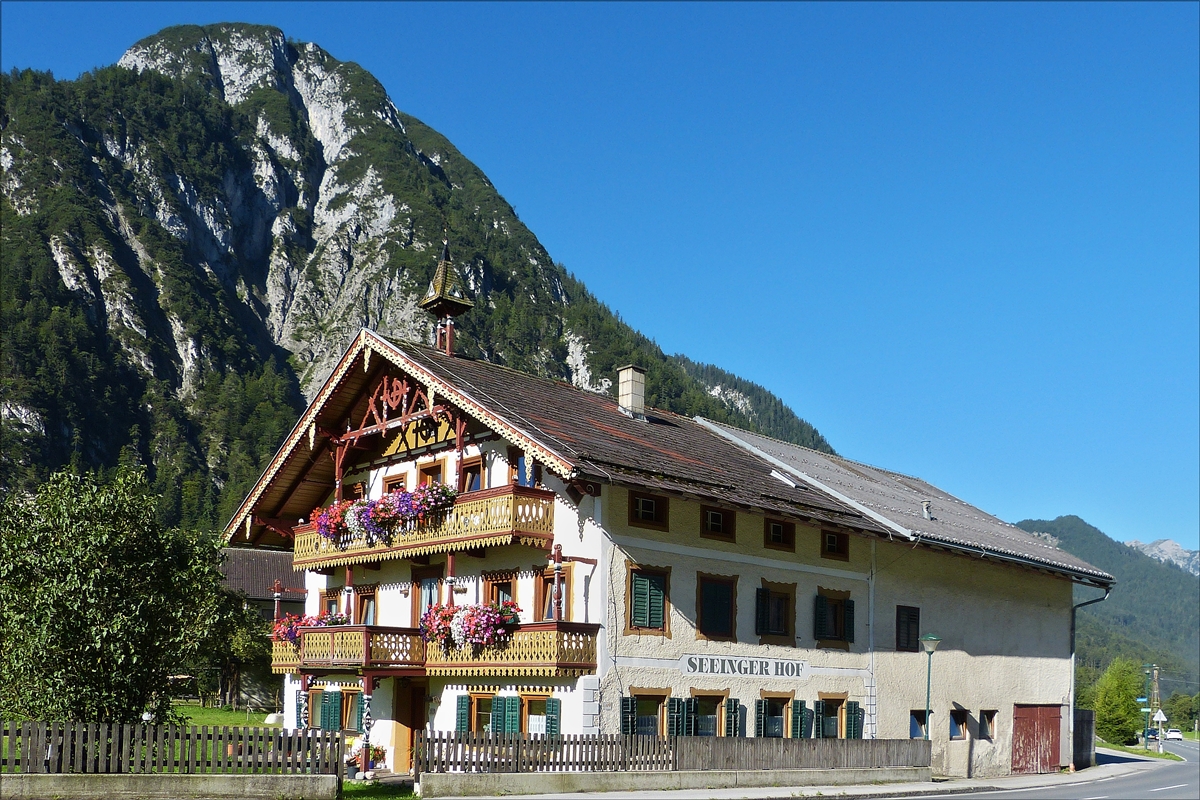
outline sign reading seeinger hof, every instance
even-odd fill
[[[684,655],[679,660],[679,668],[682,673],[688,675],[739,676],[749,677],[753,676],[805,680],[809,679],[808,663],[804,661],[783,659],[769,659],[750,657],[733,657],[698,655]]]

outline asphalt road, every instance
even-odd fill
[[[1097,764],[1126,763],[1137,768],[1136,773],[1089,782],[1086,771],[1079,773],[1079,780],[1053,786],[953,794],[939,794],[909,796],[917,798],[989,798],[1035,798],[1047,800],[1198,800],[1200,796],[1200,746],[1190,741],[1165,743],[1166,749],[1188,760],[1184,762],[1165,761],[1157,759],[1141,759],[1122,754],[1097,751]]]

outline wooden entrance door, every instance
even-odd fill
[[[1060,758],[1061,706],[1015,705],[1012,743],[1012,773],[1050,773],[1058,771]]]
[[[397,686],[395,693],[395,714],[398,730],[396,738],[396,772],[403,773],[410,771],[412,766],[412,750],[416,732],[424,729],[426,725],[426,691],[424,685]]]

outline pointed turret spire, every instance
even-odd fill
[[[449,354],[453,354],[453,318],[464,313],[473,307],[473,302],[467,298],[463,284],[453,264],[448,244],[448,239],[444,239],[442,250],[435,273],[427,291],[418,305],[438,319],[436,334],[436,346]]]

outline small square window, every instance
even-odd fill
[[[667,530],[668,512],[668,499],[664,497],[635,492],[629,492],[629,524],[635,527],[650,528],[662,530]]]
[[[910,711],[910,726],[909,735],[910,739],[921,739],[925,738],[926,713],[924,709]]]
[[[949,738],[952,740],[963,740],[967,738],[967,726],[968,714],[965,709],[955,709],[950,711],[950,734]]]
[[[794,551],[795,543],[795,527],[793,523],[768,518],[764,520],[764,547],[772,549]]]
[[[979,714],[979,739],[984,740],[991,740],[995,734],[995,720],[997,712],[994,710],[982,710]]]
[[[821,557],[842,560],[849,560],[849,534],[826,531],[822,533]]]
[[[728,540],[733,540],[735,533],[735,516],[734,512],[706,506],[701,506],[701,534],[709,538],[716,538]]]

